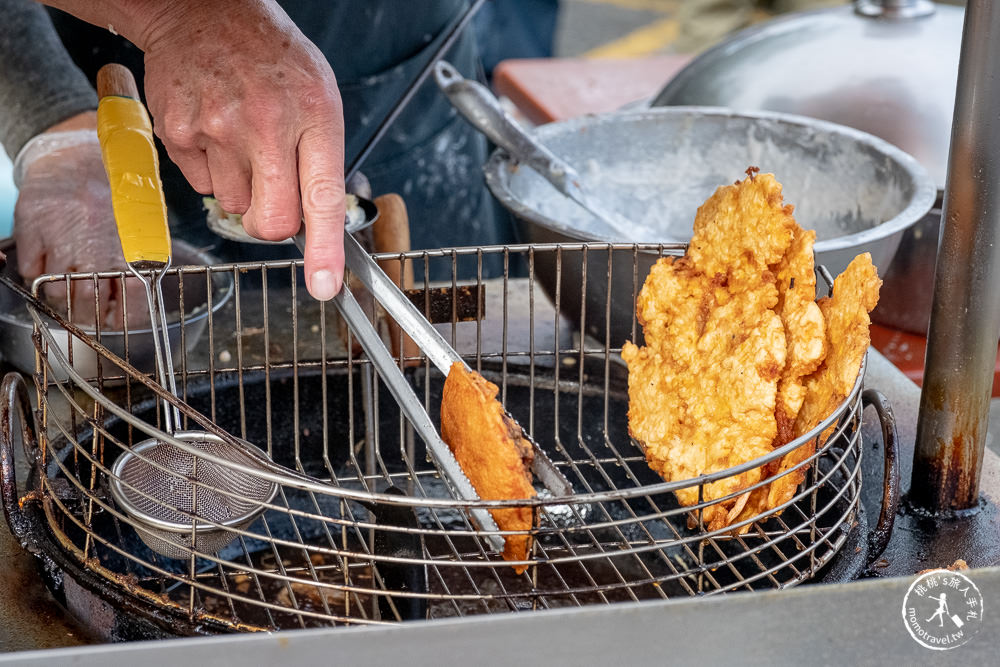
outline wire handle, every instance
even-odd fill
[[[108,175],[115,221],[125,260],[130,270],[144,285],[149,309],[154,352],[160,383],[176,397],[177,391],[162,291],[162,278],[171,263],[171,242],[164,195],[159,173],[158,155],[153,138],[151,121],[139,97],[137,85],[129,68],[111,62],[100,69],[97,76],[97,90],[100,98],[97,115],[98,133],[104,165]],[[167,431],[172,432],[181,425],[180,412],[164,401],[164,423]],[[143,269],[152,271],[152,278],[143,274]]]
[[[33,462],[37,459],[36,436],[38,431],[23,378],[19,374],[12,372],[6,375],[0,385],[0,489],[4,514],[9,528],[23,546],[27,544],[26,538],[30,531],[29,522],[21,508],[16,477],[16,466],[14,458],[15,420],[20,424],[20,436],[25,454],[29,461]]]
[[[900,501],[900,481],[898,437],[895,418],[888,399],[879,391],[867,388],[862,394],[863,408],[870,406],[875,409],[881,426],[884,452],[884,470],[882,503],[876,526],[868,534],[868,565],[874,562],[885,550],[891,537]]]

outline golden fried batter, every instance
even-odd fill
[[[792,440],[792,428],[805,396],[805,388],[802,378],[811,373],[819,366],[826,354],[825,320],[819,307],[815,301],[816,280],[814,266],[814,253],[815,231],[803,231],[797,224],[795,236],[786,253],[776,267],[779,298],[776,310],[783,322],[787,339],[787,362],[779,384],[778,410],[777,415],[779,433],[774,446],[780,446]]]
[[[825,318],[829,349],[821,367],[806,379],[807,396],[795,424],[796,438],[814,428],[846,398],[855,384],[863,358],[870,344],[870,313],[877,305],[881,282],[868,252],[854,258],[845,271],[835,279],[832,296],[821,299],[818,304]]]
[[[815,298],[816,281],[813,250],[816,232],[803,230],[796,225],[797,229],[792,243],[776,267],[779,299],[776,309],[784,324],[787,340],[787,361],[779,383],[775,414],[778,430],[771,449],[785,445],[796,437],[794,424],[806,396],[805,376],[812,372],[820,365],[827,352],[825,321]],[[742,521],[774,507],[769,501],[771,486],[763,486],[753,491],[738,520]],[[787,465],[795,465],[811,455],[807,445],[765,467],[765,475],[770,476],[776,471],[787,469]],[[741,528],[742,533],[750,529],[748,525]],[[797,475],[791,474],[789,481]]]
[[[496,397],[499,387],[457,362],[452,365],[444,385],[441,408],[441,434],[480,497],[487,500],[527,499],[536,497],[530,469],[533,459],[533,449],[515,422],[508,418]],[[529,530],[534,526],[531,506],[490,510],[500,530]],[[526,560],[531,548],[531,535],[505,535],[504,560]],[[520,574],[527,566],[514,566],[515,571]]]
[[[762,273],[779,263],[786,253],[799,227],[792,216],[793,206],[783,204],[781,187],[772,174],[757,174],[755,168],[750,168],[746,179],[733,185],[721,187],[698,209],[687,254],[698,269],[709,275],[723,274],[729,276],[729,281],[738,289],[745,280],[753,285]]]
[[[826,322],[828,350],[820,367],[805,379],[805,399],[795,421],[791,439],[802,436],[814,428],[845,400],[855,385],[864,356],[870,344],[870,313],[877,304],[881,283],[869,254],[865,253],[854,258],[842,274],[835,279],[832,297],[820,299],[819,307]],[[803,480],[808,466],[802,467],[775,480],[768,486],[758,490],[744,512],[759,513],[779,506],[791,500]],[[813,455],[817,443],[815,439],[784,455],[777,469],[778,474],[789,471]],[[830,426],[820,435],[819,442],[826,442],[836,426]],[[766,503],[757,493],[767,489]]]
[[[629,367],[629,429],[633,437],[643,444],[649,465],[668,481],[686,479],[736,466],[771,452],[777,429],[775,415],[778,381],[785,366],[787,345],[784,327],[775,309],[779,296],[771,266],[781,259],[793,239],[795,227],[788,208],[781,205],[780,188],[769,174],[719,189],[699,210],[694,239],[684,259],[661,259],[650,272],[638,297],[637,316],[644,329],[645,347],[625,343],[621,354]],[[706,485],[702,501],[725,497],[760,481],[762,470],[756,469]],[[748,500],[744,494],[705,508],[703,518],[712,530],[727,525]],[[677,492],[682,505],[698,503],[698,489],[691,488]],[[725,259],[712,255],[716,246]]]
[[[683,259],[661,258],[648,275],[637,300],[637,317],[643,328],[645,346],[623,345],[622,356],[629,368],[629,430],[644,448],[649,465],[668,481],[688,479],[732,467],[762,456],[806,433],[839,406],[854,385],[868,343],[868,313],[876,304],[880,282],[867,254],[857,258],[835,282],[834,297],[815,302],[814,231],[803,231],[792,217],[793,208],[783,203],[780,186],[771,174],[759,174],[751,167],[746,180],[719,189],[697,212],[692,240]],[[704,486],[703,502],[739,494],[704,509],[703,520],[714,531],[788,502],[803,479],[807,465],[749,493],[738,492],[776,473],[790,470],[812,456],[816,443],[810,443],[765,466]],[[686,488],[676,495],[683,506],[699,503],[697,488]]]

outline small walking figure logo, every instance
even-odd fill
[[[947,570],[933,570],[919,576],[911,585],[904,599],[902,611],[904,623],[911,636],[924,647],[934,650],[945,650],[955,648],[969,641],[981,629],[983,612],[983,599],[978,589],[970,579],[961,573]]]
[[[942,592],[939,598],[935,598],[934,596],[929,596],[930,599],[938,600],[938,605],[937,609],[931,617],[927,619],[927,623],[931,621],[936,617],[939,618],[939,627],[944,627],[944,614],[946,614],[948,610],[946,599],[946,593]],[[961,624],[960,618],[958,621]]]

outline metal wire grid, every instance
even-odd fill
[[[499,385],[504,405],[530,432],[575,486],[572,498],[539,498],[531,504],[536,518],[530,568],[519,575],[487,547],[483,533],[467,520],[468,507],[505,507],[518,502],[457,502],[366,360],[357,356],[332,310],[307,298],[300,286],[301,263],[292,261],[180,268],[169,274],[179,301],[178,385],[185,403],[183,428],[222,428],[261,447],[278,462],[314,477],[316,484],[283,483],[258,520],[246,528],[224,526],[194,512],[193,526],[206,523],[231,532],[232,542],[216,554],[191,550],[185,559],[163,558],[136,537],[148,529],[117,508],[107,491],[111,465],[121,452],[150,437],[164,438],[156,398],[135,371],[109,357],[97,358],[97,375],[85,383],[70,370],[78,349],[70,334],[38,327],[36,383],[42,424],[40,488],[50,531],[64,550],[113,586],[216,629],[270,629],[403,620],[788,587],[815,575],[846,541],[860,497],[860,377],[849,399],[815,433],[833,424],[834,432],[805,462],[807,478],[791,502],[751,521],[747,534],[707,530],[700,517],[705,504],[680,508],[672,491],[704,484],[760,465],[763,460],[689,482],[663,483],[627,435],[625,373],[617,356],[622,341],[613,341],[613,299],[633,303],[645,273],[639,263],[679,247],[583,244],[456,249],[380,256],[379,260],[412,262],[427,276],[435,263],[451,264],[450,294],[462,282],[485,288],[487,298],[474,302],[475,320],[459,323],[455,298],[444,332],[474,368]],[[430,414],[436,418],[442,380],[424,358],[399,358]],[[199,341],[187,341],[185,293],[201,285],[209,320]],[[235,289],[226,308],[213,310],[213,284],[230,275]],[[98,275],[42,278],[35,291],[86,279],[100,286]],[[483,279],[483,265],[500,260],[504,272],[498,279]],[[603,315],[587,303],[594,293],[603,296]],[[804,438],[769,455],[773,461],[808,439]],[[461,268],[472,265],[472,281],[459,280]],[[426,300],[442,286],[423,283]],[[221,495],[232,492],[194,483]]]

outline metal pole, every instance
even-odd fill
[[[966,8],[943,216],[917,433],[910,499],[917,505],[934,512],[971,508],[977,503],[1000,323],[1000,81],[996,79],[1000,57],[1000,4],[989,0],[970,0]]]

